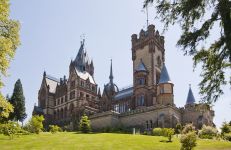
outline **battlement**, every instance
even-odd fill
[[[151,43],[155,43],[159,48],[160,49],[164,49],[164,36],[160,36],[158,30],[155,30],[155,26],[153,25],[149,25],[147,30],[146,31],[142,29],[141,30],[139,34],[139,37],[137,34],[133,34],[131,37],[132,45],[132,49],[134,50],[144,47],[144,45],[147,45]]]

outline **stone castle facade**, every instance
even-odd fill
[[[84,113],[88,115],[93,129],[98,129],[106,127],[114,127],[120,125],[127,127],[138,127],[145,130],[157,127],[175,127],[177,123],[185,124],[192,122],[198,129],[204,124],[213,126],[214,111],[207,104],[196,104],[191,88],[189,90],[185,105],[182,109],[175,106],[174,99],[174,84],[170,79],[165,62],[165,58],[164,37],[159,35],[158,29],[156,32],[154,25],[149,25],[146,31],[142,29],[138,35],[134,33],[131,37],[132,48],[131,49],[133,65],[133,86],[120,90],[113,80],[113,76],[112,61],[110,70],[109,81],[104,87],[102,95],[94,79],[94,66],[93,61],[89,59],[84,47],[84,39],[82,42],[78,53],[75,59],[69,64],[69,75],[68,79],[65,77],[58,79],[48,75],[44,72],[41,86],[38,95],[38,106],[34,107],[33,114],[43,114],[45,117],[45,125],[56,124],[61,126],[68,125],[73,126],[73,122],[78,122],[80,118]]]

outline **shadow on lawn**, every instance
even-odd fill
[[[166,140],[160,140],[160,142],[165,143],[172,143],[172,141]]]

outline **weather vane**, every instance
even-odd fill
[[[146,10],[143,9],[142,12],[146,13],[146,14],[147,20],[146,18],[147,27],[148,29],[149,21],[148,8],[149,5],[147,4],[145,7]]]
[[[84,42],[85,40],[85,34],[83,33],[80,37],[81,42]]]

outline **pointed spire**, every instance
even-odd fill
[[[195,103],[195,99],[191,88],[191,84],[189,84],[189,90],[187,98],[186,104],[194,104]]]
[[[109,80],[110,78],[110,83],[113,83],[113,76],[112,63],[112,58],[111,61],[110,73]]]
[[[160,77],[159,84],[162,83],[172,83],[168,73],[167,69],[165,65],[165,63],[164,63],[162,68]]]
[[[44,71],[43,76],[46,77],[46,71]]]

